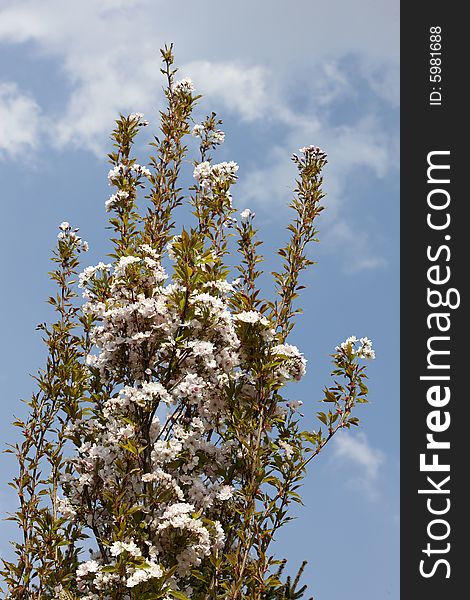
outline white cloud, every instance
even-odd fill
[[[102,156],[108,133],[118,113],[138,111],[156,113],[161,97],[160,91],[163,81],[160,72],[160,59],[158,48],[168,36],[156,33],[164,19],[164,10],[157,11],[159,1],[152,4],[137,0],[130,4],[111,0],[98,4],[85,0],[79,4],[70,4],[64,12],[62,1],[46,0],[40,8],[35,2],[17,2],[0,11],[0,42],[16,44],[32,41],[40,54],[59,59],[65,83],[69,91],[63,113],[46,115],[51,141],[60,147],[70,145],[84,147]],[[202,91],[216,101],[221,101],[224,107],[249,121],[260,117],[267,106],[264,67],[234,60],[223,61],[195,60],[184,61],[186,43],[176,47],[178,64],[185,63],[180,74],[187,73]],[[173,16],[167,20],[169,26]]]
[[[276,113],[280,122],[289,127],[282,147],[277,146],[270,150],[269,165],[263,169],[258,168],[248,175],[245,193],[256,202],[264,203],[275,200],[277,195],[282,194],[285,186],[291,186],[293,170],[289,164],[289,156],[300,147],[311,144],[319,145],[329,156],[328,176],[330,201],[332,194],[344,193],[343,188],[351,172],[360,167],[371,169],[377,177],[383,177],[391,167],[396,167],[398,162],[393,153],[395,145],[394,139],[381,131],[378,121],[372,116],[363,117],[351,125],[334,125],[329,120],[328,115],[317,114],[293,113],[286,105],[278,104]],[[335,205],[339,200],[332,199]]]
[[[158,47],[165,41],[174,40],[179,63],[191,68],[194,80],[200,79],[206,93],[222,100],[227,108],[238,112],[243,119],[252,120],[270,113],[276,120],[284,112],[277,101],[280,84],[309,89],[317,104],[323,106],[342,93],[351,92],[345,74],[338,69],[337,60],[353,52],[377,89],[387,88],[385,74],[397,64],[398,30],[398,3],[381,0],[362,0],[358,3],[336,0],[321,4],[300,0],[293,9],[264,0],[254,3],[248,0],[239,0],[236,10],[213,0],[207,0],[202,11],[199,3],[169,4],[160,0],[108,0],[99,3],[89,0],[67,4],[67,10],[63,10],[63,0],[6,0],[0,12],[0,42],[15,44],[30,42],[40,55],[58,58],[71,94],[63,115],[52,115],[58,144],[77,143],[96,151],[118,110],[147,110],[155,105],[156,92],[160,86],[158,58]]]
[[[347,0],[332,0],[324,4],[301,0],[291,7],[268,0],[240,0],[235,7],[213,0],[206,0],[205,4],[176,2],[170,5],[162,0],[83,0],[79,3],[67,3],[67,10],[63,9],[63,0],[4,0],[0,13],[0,42],[16,45],[28,43],[38,55],[54,59],[63,76],[64,106],[57,105],[53,112],[44,105],[41,112],[31,97],[29,110],[33,118],[25,130],[14,117],[8,125],[9,136],[33,148],[39,134],[48,135],[48,142],[61,148],[73,146],[89,150],[102,158],[109,141],[109,133],[118,112],[142,111],[149,118],[158,112],[162,82],[158,49],[165,41],[175,41],[176,61],[183,66],[179,75],[188,75],[194,80],[198,91],[207,96],[207,104],[221,105],[219,112],[229,111],[243,122],[261,128],[275,124],[280,126],[276,147],[271,148],[261,157],[243,177],[240,193],[248,203],[286,205],[295,175],[288,157],[296,148],[313,143],[325,149],[331,158],[327,173],[328,213],[322,234],[331,240],[335,232],[352,243],[353,228],[344,221],[334,229],[330,225],[348,200],[348,177],[358,168],[368,168],[378,177],[383,177],[396,162],[396,140],[384,131],[379,115],[368,114],[346,124],[338,124],[330,107],[335,101],[352,102],[357,98],[357,76],[363,77],[385,105],[395,106],[397,101],[398,31],[398,2],[386,0],[362,0],[354,4]],[[357,261],[351,270],[384,266],[366,235],[359,234],[355,239]],[[350,64],[358,71],[354,74],[348,71]],[[38,121],[48,126],[39,129]]]
[[[170,4],[162,0],[106,0],[98,3],[94,0],[83,0],[79,3],[67,3],[67,10],[63,10],[63,0],[43,0],[40,4],[35,0],[3,0],[2,17],[0,21],[0,37],[18,41],[29,39],[46,41],[48,47],[53,48],[68,38],[74,45],[79,31],[91,33],[93,38],[100,23],[106,26],[101,31],[103,43],[115,38],[123,23],[127,25],[129,34],[141,34],[133,38],[121,39],[121,45],[126,44],[131,49],[153,33],[153,39],[173,40],[186,54],[185,60],[196,51],[212,55],[217,52],[222,61],[259,55],[267,62],[291,71],[315,58],[332,58],[353,52],[362,57],[370,64],[398,62],[399,4],[397,0],[361,0],[355,3],[348,0],[331,0],[327,3],[322,3],[300,0],[290,7],[267,0],[238,0],[236,5],[222,3],[218,0],[205,0],[204,4],[176,0]],[[171,37],[162,38],[162,32]]]
[[[378,481],[381,468],[385,460],[385,456],[381,450],[372,447],[369,443],[364,433],[360,432],[342,432],[342,434],[335,437],[334,444],[334,451],[332,459],[338,464],[353,466],[353,471],[346,482],[367,495],[372,500],[378,499]]]
[[[80,146],[90,150],[99,156],[103,156],[110,132],[119,113],[144,112],[153,114],[158,89],[157,84],[158,73],[149,73],[149,60],[143,61],[133,69],[118,57],[102,55],[90,64],[84,62],[76,72],[80,77],[71,94],[64,114],[55,118],[52,130],[53,142],[60,147],[70,146]]]
[[[236,113],[244,120],[251,121],[264,117],[270,105],[267,89],[267,71],[259,66],[249,66],[233,63],[221,63],[206,61],[196,61],[185,65],[181,70],[195,81],[199,89],[213,101],[221,100],[227,109]]]
[[[31,151],[37,145],[39,133],[40,108],[33,97],[26,93],[21,92],[16,84],[10,82],[8,83],[0,83],[0,157],[3,155],[11,158],[15,158],[22,153]]]

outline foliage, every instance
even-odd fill
[[[291,206],[294,213],[287,242],[279,251],[282,266],[274,274],[275,300],[264,299],[258,282],[262,260],[253,213],[246,208],[236,220],[230,188],[236,183],[238,167],[234,162],[213,163],[212,153],[225,138],[215,113],[191,127],[197,97],[190,79],[176,80],[171,47],[162,49],[166,107],[161,113],[161,135],[154,139],[148,168],[139,164],[133,154],[135,137],[148,124],[139,113],[120,117],[112,136],[114,143],[108,180],[115,191],[105,205],[110,214],[113,249],[110,263],[87,267],[79,275],[78,256],[87,247],[68,223],[62,223],[54,258],[57,268],[51,275],[59,290],[50,300],[59,317],[52,326],[41,325],[48,351],[47,368],[36,377],[39,389],[29,403],[29,419],[16,421],[24,441],[10,449],[19,462],[19,474],[12,483],[19,496],[19,510],[12,516],[24,538],[15,544],[17,562],[3,562],[8,598],[108,599],[283,600],[303,597],[306,588],[298,586],[304,563],[294,581],[281,579],[285,562],[275,558],[269,550],[279,528],[290,520],[289,505],[301,502],[299,490],[307,465],[339,430],[359,423],[352,410],[368,397],[362,358],[374,358],[369,339],[348,338],[333,353],[335,383],[325,390],[323,400],[331,409],[317,414],[323,427],[317,431],[302,431],[299,403],[286,401],[282,394],[285,384],[302,379],[307,362],[299,350],[287,341],[299,311],[294,304],[301,290],[300,273],[311,264],[307,248],[316,238],[316,220],[322,209],[322,172],[327,156],[316,146],[303,147],[293,158],[299,172]],[[194,163],[194,185],[186,192],[180,182],[188,151],[185,138],[191,133],[199,139],[199,157]],[[189,204],[195,225],[175,235],[174,209]],[[238,279],[231,281],[227,260],[236,251]],[[82,548],[85,538],[95,546],[88,561],[84,560]],[[80,306],[75,290],[76,279],[86,301]],[[146,209],[139,208],[145,195]]]

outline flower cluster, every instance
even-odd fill
[[[247,208],[240,213],[240,215],[242,222],[246,222],[250,219],[255,217],[255,213],[249,209]]]
[[[195,124],[192,130],[192,136],[203,139],[204,138],[209,145],[215,146],[219,145],[223,143],[225,139],[225,134],[222,130],[209,128],[206,124]]]
[[[301,169],[309,166],[310,165],[315,165],[321,168],[326,165],[327,161],[327,154],[322,150],[320,148],[313,145],[310,145],[299,149],[300,156],[296,154],[292,154],[292,159]]]
[[[131,176],[133,171],[136,176],[144,176],[150,179],[151,175],[150,171],[147,167],[134,163],[129,166],[121,163],[115,166],[114,168],[109,170],[108,175],[108,181],[110,185],[115,185],[119,182],[119,178]]]
[[[234,161],[218,163],[213,165],[207,161],[197,164],[194,169],[193,176],[203,188],[209,188],[213,185],[222,184],[232,184],[236,182],[237,178],[238,165]]]
[[[89,246],[87,242],[82,240],[77,234],[79,230],[78,228],[72,228],[68,222],[64,221],[59,226],[59,232],[57,236],[58,240],[69,244],[74,249],[79,252],[86,252],[89,250]]]
[[[113,511],[103,497],[119,497],[142,516],[145,535],[139,540],[114,539],[109,552],[103,551],[92,561],[80,565],[77,576],[83,589],[92,592],[119,585],[131,587],[149,579],[162,577],[174,547],[179,548],[174,559],[178,566],[173,583],[180,585],[193,567],[223,544],[225,537],[220,516],[224,505],[232,500],[234,489],[225,479],[226,467],[235,440],[224,439],[224,423],[229,416],[226,391],[229,386],[241,382],[247,395],[255,395],[249,365],[240,337],[258,336],[266,355],[270,353],[278,359],[274,375],[275,381],[298,380],[305,372],[305,360],[295,346],[274,344],[274,330],[269,319],[255,310],[234,312],[229,309],[229,299],[235,288],[226,280],[210,281],[190,292],[178,281],[165,284],[167,276],[156,254],[149,245],[142,244],[137,255],[123,256],[112,265],[103,263],[85,269],[79,276],[79,284],[87,301],[82,310],[97,321],[90,338],[98,352],[88,355],[88,366],[99,380],[113,386],[126,381],[135,383],[125,384],[94,410],[94,418],[76,421],[67,433],[77,446],[77,456],[71,460],[75,474],[62,480],[66,496],[60,505],[63,513],[101,531],[113,531]],[[138,568],[131,562],[119,572],[119,560],[124,556],[143,557],[144,563]],[[174,236],[170,250],[177,264],[181,259],[181,236]],[[213,441],[209,437],[214,428],[219,433]],[[104,567],[116,568],[113,576]]]
[[[307,362],[296,346],[288,344],[281,344],[273,347],[272,352],[281,362],[277,375],[279,377],[284,381],[291,379],[298,381],[305,375]]]
[[[372,348],[372,343],[369,338],[365,337],[359,339],[355,336],[350,336],[335,349],[338,351],[354,352],[357,357],[371,360],[375,358],[375,352]]]
[[[184,78],[180,80],[175,82],[172,87],[172,91],[179,94],[190,95],[195,91],[195,87],[193,81],[189,78]]]
[[[229,310],[228,297],[234,286],[222,280],[211,282],[189,294],[178,282],[165,285],[166,273],[150,247],[142,244],[139,255],[121,257],[113,266],[102,263],[84,270],[79,279],[87,301],[83,310],[98,321],[90,336],[98,353],[89,355],[88,364],[103,382],[134,381],[134,385],[125,385],[105,402],[93,419],[77,421],[68,433],[78,446],[77,457],[71,460],[77,477],[64,479],[63,484],[67,497],[61,506],[64,514],[73,515],[101,530],[112,529],[113,512],[102,500],[103,494],[118,495],[141,512],[145,522],[146,539],[140,541],[139,552],[152,546],[155,556],[169,557],[175,534],[181,538],[177,555],[178,575],[184,578],[189,570],[223,543],[224,533],[218,517],[222,506],[232,498],[233,489],[223,481],[224,468],[231,450],[231,443],[221,444],[208,440],[208,433],[223,422],[227,412],[225,397],[226,386],[246,377],[240,365],[240,341],[237,335],[238,323],[270,329],[269,321],[254,310],[234,314]],[[152,577],[161,577],[161,567],[145,556],[146,566],[136,570],[131,566],[118,578],[105,577],[101,567],[112,564],[118,568],[116,548],[125,547],[116,539],[107,558],[102,554],[93,562],[81,565],[77,574],[84,589],[99,590],[106,586],[124,583],[128,587]],[[126,474],[124,468],[132,456],[131,447],[144,448],[146,444],[148,449],[135,457],[135,468]],[[106,299],[99,291],[104,285],[108,290]],[[141,427],[143,414],[148,425],[147,431]],[[182,315],[181,302],[184,297],[187,301]],[[187,414],[175,422],[175,414]],[[150,505],[161,497],[158,507]],[[126,476],[126,486],[122,488],[122,478]]]
[[[142,127],[147,126],[149,125],[149,121],[145,119],[144,118],[144,114],[139,112],[135,113],[133,113],[129,115],[128,119],[133,122],[137,124],[137,126]]]
[[[129,197],[129,193],[123,190],[119,190],[116,194],[112,194],[109,199],[105,203],[105,208],[106,212],[110,212],[111,210],[115,209],[120,202],[125,201]]]

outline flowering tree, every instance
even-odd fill
[[[192,112],[198,97],[190,79],[176,80],[171,47],[162,50],[167,106],[161,113],[161,135],[154,140],[148,168],[137,163],[132,147],[139,130],[148,124],[140,113],[120,117],[113,133],[114,146],[108,178],[114,192],[106,203],[113,232],[111,261],[79,271],[79,255],[88,248],[69,223],[61,223],[51,276],[59,291],[48,300],[58,314],[55,324],[40,326],[48,349],[47,365],[37,376],[38,391],[29,403],[29,418],[15,422],[22,432],[22,442],[9,449],[19,462],[19,473],[12,483],[19,496],[19,508],[12,517],[23,535],[15,545],[17,561],[4,563],[2,571],[9,599],[208,599],[257,600],[300,598],[306,590],[282,575],[284,562],[271,555],[271,544],[279,528],[289,520],[289,504],[301,501],[298,490],[308,464],[339,430],[359,423],[352,410],[368,396],[362,359],[375,357],[369,339],[351,337],[337,347],[333,355],[335,382],[323,392],[330,409],[317,414],[322,426],[316,431],[302,431],[298,403],[285,401],[282,388],[305,375],[306,359],[287,339],[294,324],[301,271],[313,263],[307,257],[307,247],[316,237],[315,220],[322,210],[322,171],[327,157],[318,147],[304,147],[293,158],[299,173],[291,206],[294,214],[288,243],[278,251],[283,265],[274,275],[275,300],[263,300],[259,282],[261,257],[253,213],[245,208],[237,222],[230,192],[239,170],[235,162],[214,163],[211,154],[225,137],[214,113],[193,127]],[[184,140],[190,132],[199,139],[200,156],[194,162],[194,184],[186,193],[179,181],[188,150]],[[195,225],[175,235],[174,210],[183,203],[191,206]],[[229,257],[238,255],[236,280],[230,279]],[[88,560],[83,555],[82,545],[93,546]],[[145,195],[147,209],[137,209],[141,195]],[[82,291],[84,303],[79,303],[75,283]]]

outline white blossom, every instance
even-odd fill
[[[195,91],[195,86],[190,78],[184,78],[175,82],[172,87],[172,91],[179,93],[190,94]]]
[[[201,124],[195,124],[193,128],[192,129],[192,135],[195,137],[202,137],[203,131],[204,133],[205,127]]]
[[[229,500],[233,495],[233,489],[232,487],[228,485],[223,485],[217,495],[218,499],[224,501]]]
[[[244,311],[234,316],[235,320],[251,324],[259,323],[265,326],[269,325],[269,321],[259,313],[256,311]]]
[[[247,208],[240,213],[240,216],[242,220],[242,222],[246,222],[250,217],[254,217],[255,215],[256,214],[249,209]]]
[[[134,587],[141,583],[155,578],[159,579],[163,576],[163,572],[160,566],[157,564],[150,562],[149,566],[139,569],[135,569],[126,582],[126,586],[130,588]]]
[[[108,181],[110,185],[116,184],[115,183],[117,178],[127,173],[127,167],[123,164],[118,164],[113,168],[109,170],[108,175]]]
[[[201,185],[205,182],[209,180],[211,172],[211,165],[207,160],[196,165],[193,172],[193,176],[197,181],[201,183]]]
[[[139,126],[146,126],[150,123],[148,121],[144,119],[144,114],[140,112],[136,112],[138,113],[131,113],[128,117],[130,121],[136,121]]]
[[[345,350],[354,352],[359,358],[371,359],[375,359],[375,353],[372,347],[372,343],[369,338],[365,337],[359,339],[355,336],[350,336],[336,348],[337,351],[341,351]],[[356,344],[359,344],[359,346],[356,350]]]
[[[206,188],[219,184],[230,184],[235,183],[237,176],[238,166],[234,161],[220,163],[212,165],[207,160],[196,165],[193,172],[194,178],[200,183],[201,187]]]
[[[357,355],[362,358],[370,359],[370,360],[375,358],[375,352],[372,348],[372,344],[371,340],[366,337],[360,338],[360,346],[357,352]]]
[[[94,560],[90,560],[80,564],[77,569],[76,573],[78,578],[86,577],[89,573],[95,573],[99,570],[100,566],[98,562]]]
[[[136,163],[134,163],[131,168],[137,175],[142,175],[148,178],[152,177],[151,176],[151,173],[149,169]]]
[[[211,137],[211,141],[216,143],[221,144],[224,142],[225,138],[225,133],[221,130],[217,130],[213,132]]]
[[[306,360],[296,346],[288,344],[281,344],[273,347],[272,352],[273,354],[283,358],[283,361],[278,368],[277,375],[282,380],[292,379],[298,381],[306,374]]]
[[[289,460],[293,456],[294,452],[294,450],[292,446],[288,443],[282,440],[279,440],[278,443],[279,447],[281,447],[284,451],[287,459]]]
[[[137,557],[142,555],[140,548],[135,544],[134,540],[129,541],[131,542],[127,542],[117,541],[111,545],[110,552],[112,556],[119,556],[122,552],[127,551],[131,556]]]

